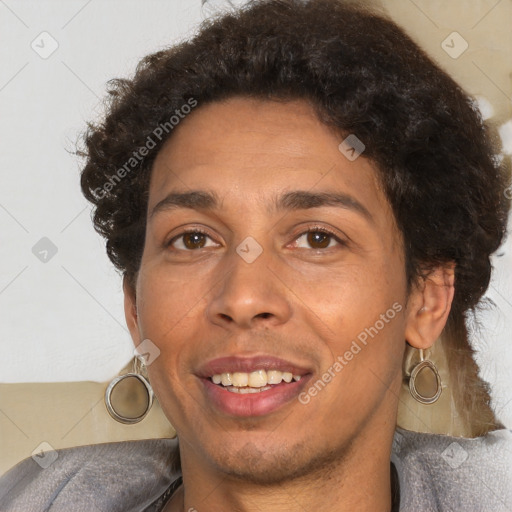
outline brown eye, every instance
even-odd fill
[[[183,235],[183,242],[185,247],[189,249],[193,249],[202,248],[205,243],[205,234],[197,232],[187,233]]]
[[[322,249],[328,247],[332,238],[332,235],[319,231],[310,231],[307,235],[307,241],[313,248],[318,249]]]
[[[324,228],[312,228],[297,237],[295,243],[298,248],[308,248],[316,250],[328,249],[336,245],[341,246],[347,245],[335,235],[335,234]],[[305,239],[306,246],[302,245],[298,242]],[[334,245],[331,243],[334,242]]]
[[[201,231],[197,230],[193,230],[180,233],[171,239],[166,245],[168,247],[172,247],[173,249],[187,251],[192,251],[204,248],[206,245],[208,239],[212,240],[209,235]]]

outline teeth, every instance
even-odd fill
[[[256,393],[257,393],[271,389],[271,386],[266,386],[258,388],[246,387],[242,387],[238,388],[233,386],[227,388],[228,391],[241,394]]]
[[[257,370],[250,373],[240,372],[216,374],[211,377],[213,384],[221,384],[225,387],[234,387],[230,391],[238,392],[237,388],[245,388],[243,392],[255,392],[253,391],[245,391],[245,389],[258,389],[262,390],[271,388],[267,384],[279,384],[283,381],[289,384],[292,380],[297,381],[301,380],[301,375],[294,375],[290,372],[283,372],[276,370]]]
[[[250,373],[248,379],[248,385],[252,388],[259,388],[267,385],[267,376],[266,371],[262,370],[258,370]]]
[[[267,378],[268,384],[278,384],[281,382],[282,378],[282,371],[270,370],[266,372],[267,374]]]
[[[290,383],[291,382],[293,377],[292,373],[288,372],[284,372],[282,375],[283,380],[288,383]]]
[[[232,385],[236,387],[244,387],[248,385],[248,383],[249,377],[247,373],[238,372],[234,372],[236,373],[233,373],[232,381]]]
[[[230,373],[224,373],[220,376],[221,378],[221,382],[223,386],[228,386],[232,385],[233,381],[232,380],[232,374]],[[218,375],[213,377],[217,377],[218,379]]]

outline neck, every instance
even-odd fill
[[[312,464],[306,475],[282,481],[274,485],[258,485],[213,468],[204,460],[196,459],[197,453],[187,450],[187,445],[179,446],[182,450],[181,459],[185,463],[182,468],[184,486],[178,491],[165,509],[166,512],[198,511],[221,512],[228,510],[236,510],[242,512],[252,512],[270,510],[274,512],[288,511],[292,509],[309,511],[322,509],[338,512],[358,510],[358,512],[390,512],[392,505],[390,465],[390,456],[392,436],[383,440],[381,431],[379,437],[366,436],[355,439],[327,465],[323,464],[316,467]]]

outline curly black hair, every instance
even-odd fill
[[[510,202],[505,192],[509,183],[507,168],[497,157],[499,138],[483,121],[474,101],[409,38],[397,25],[383,15],[339,0],[255,0],[232,12],[205,20],[194,38],[148,56],[140,62],[133,78],[111,80],[106,118],[100,123],[88,126],[80,154],[86,158],[80,183],[85,197],[94,204],[94,228],[105,237],[108,256],[129,281],[134,283],[143,253],[149,178],[155,157],[183,113],[205,104],[238,95],[274,101],[304,98],[312,104],[320,120],[342,136],[354,134],[365,144],[364,156],[374,162],[404,239],[407,277],[409,284],[439,264],[455,262],[455,295],[446,330],[453,335],[454,350],[468,349],[465,315],[476,307],[488,286],[492,269],[490,258],[504,238]]]

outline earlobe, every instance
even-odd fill
[[[438,267],[425,278],[421,282],[411,293],[408,304],[408,312],[405,338],[410,345],[418,349],[425,349],[430,347],[440,336],[447,322],[454,296],[455,264],[454,263]]]
[[[140,341],[138,321],[137,306],[136,293],[134,288],[127,278],[126,275],[123,279],[124,305],[125,317],[128,329],[129,329],[133,342],[137,345]]]

